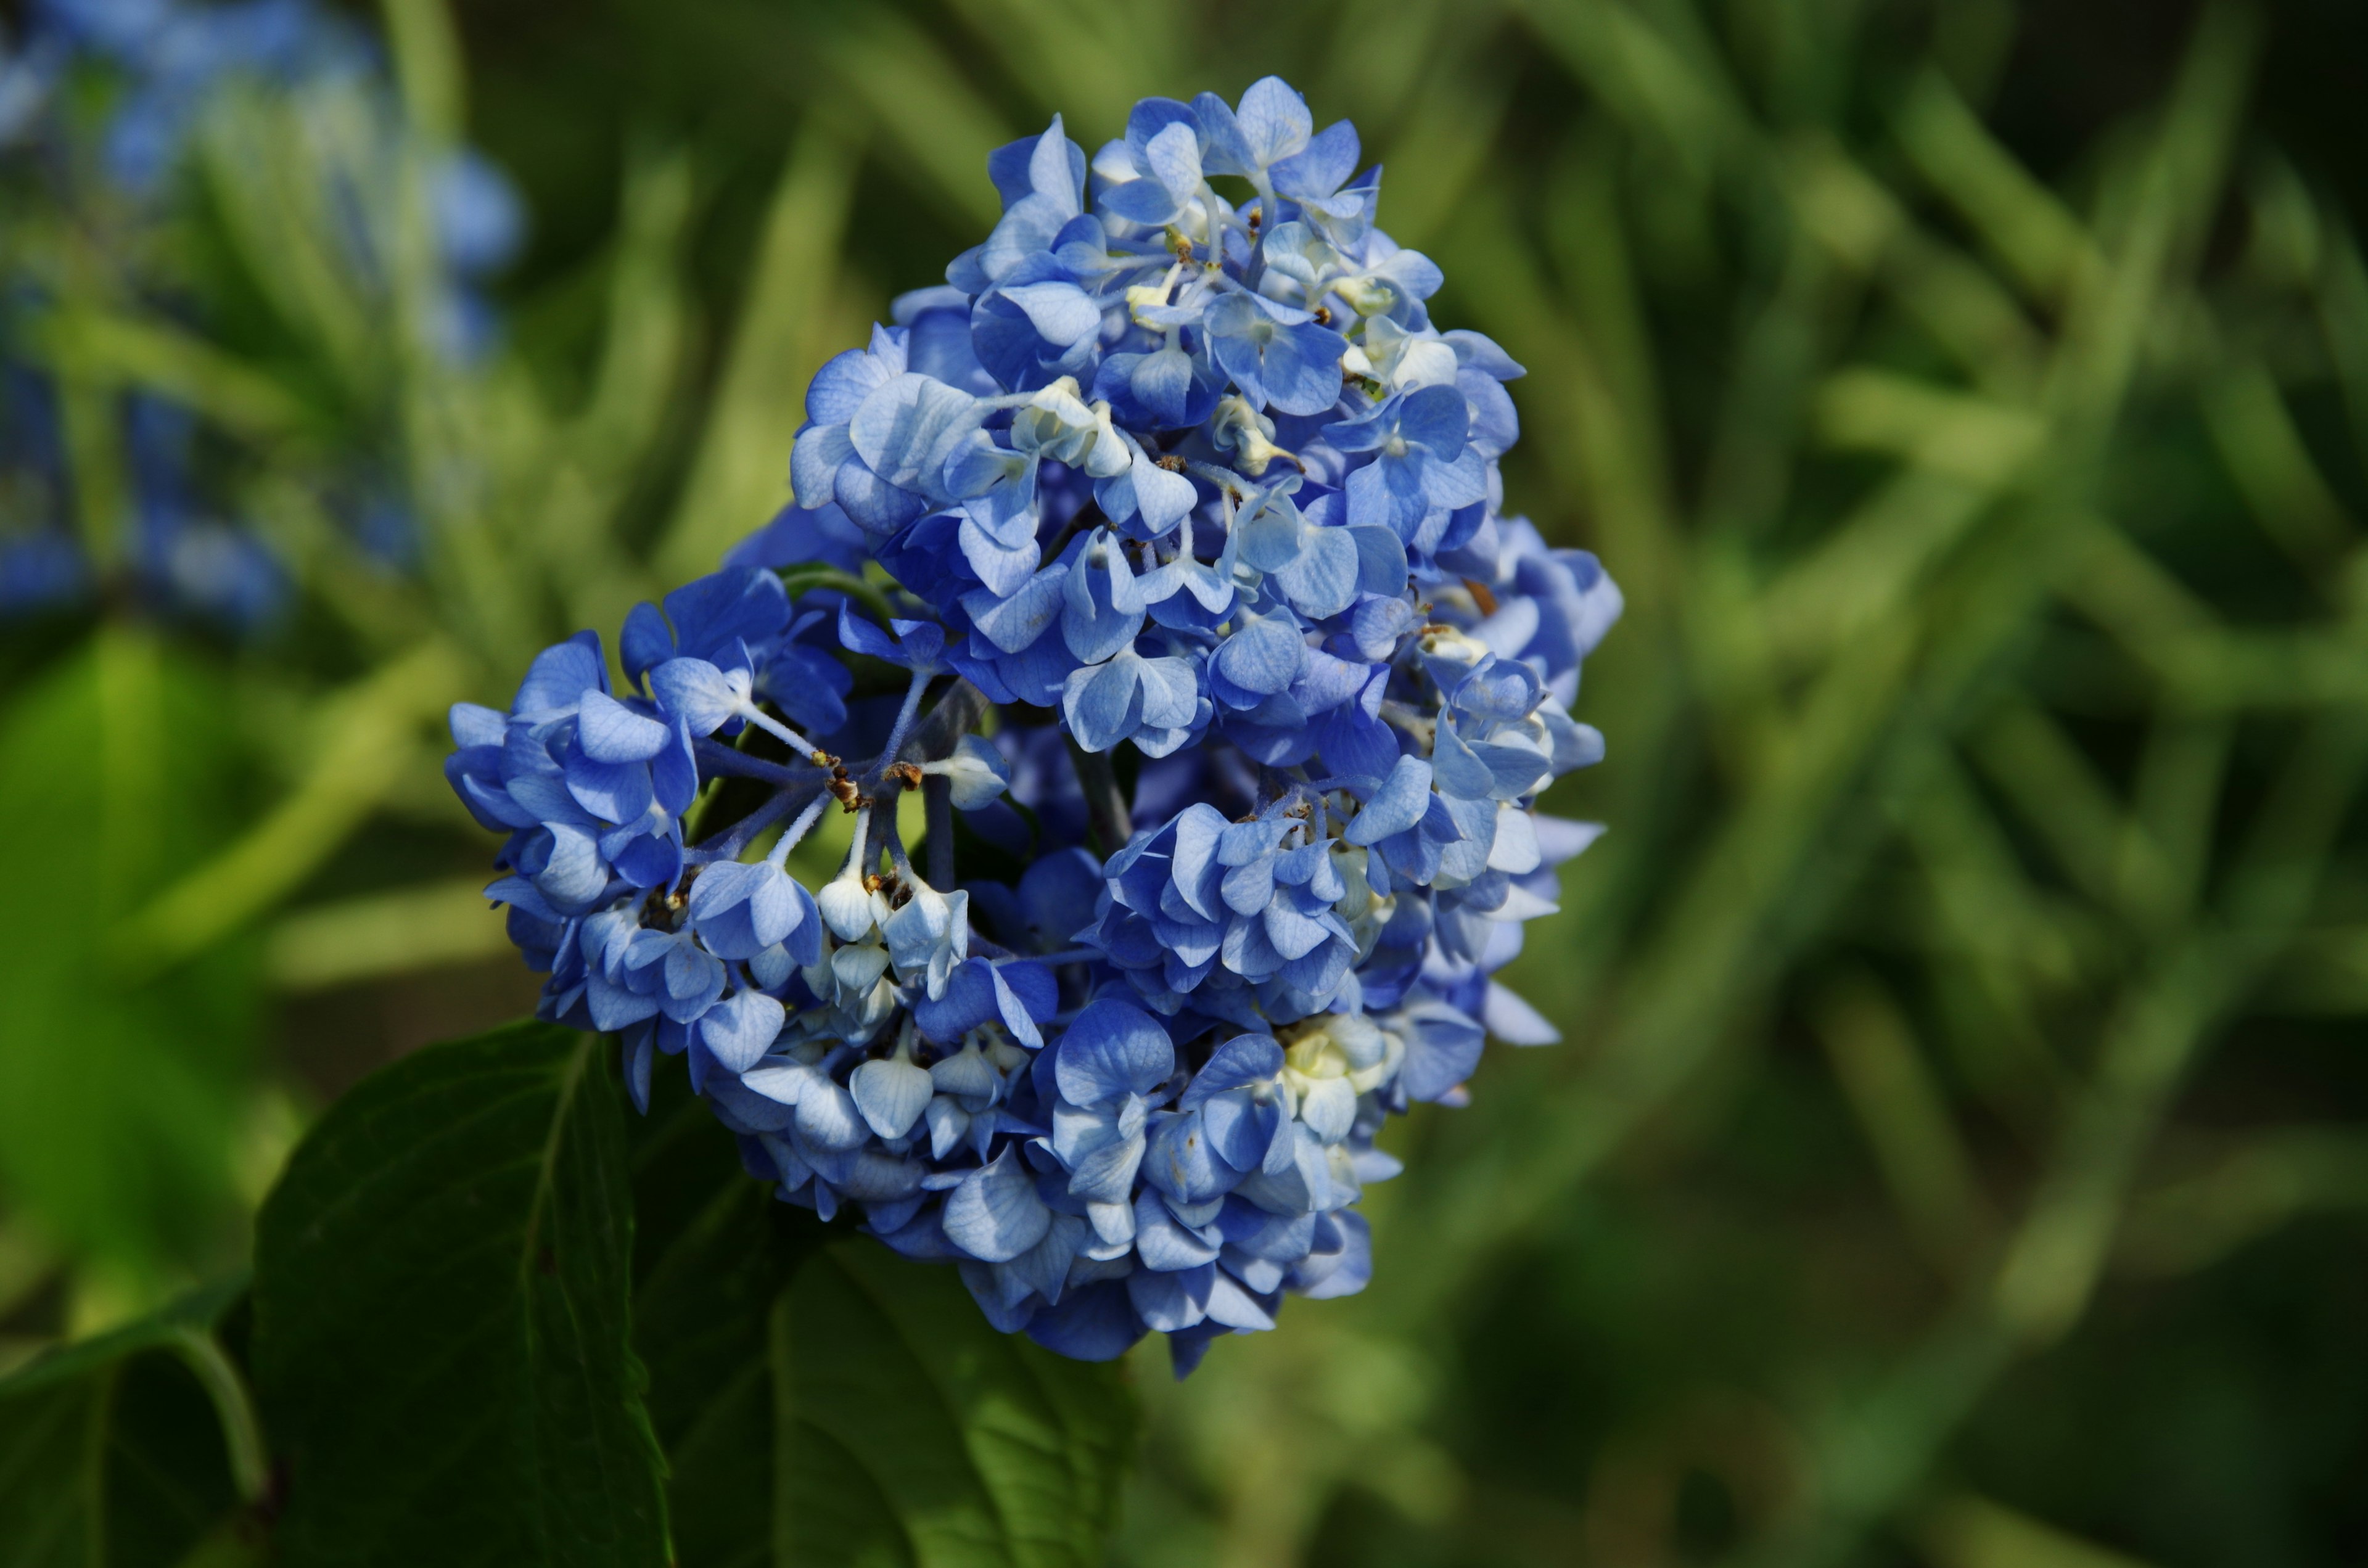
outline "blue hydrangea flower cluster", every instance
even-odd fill
[[[1583,662],[1622,608],[1598,562],[1500,514],[1497,460],[1517,437],[1510,357],[1481,335],[1437,329],[1425,308],[1440,272],[1373,226],[1379,184],[1345,122],[1317,131],[1301,97],[1269,77],[1239,102],[1147,100],[1089,165],[1060,124],[989,159],[1006,212],[987,240],[815,377],[791,460],[795,503],[712,575],[636,610],[624,628],[619,685],[589,632],[542,654],[507,710],[457,709],[450,779],[483,824],[508,835],[490,892],[547,984],[545,1016],[620,1035],[628,1085],[645,1104],[655,1059],[678,1054],[756,1176],[827,1218],[845,1210],[901,1254],[953,1260],[989,1319],[1074,1357],[1108,1358],[1157,1330],[1187,1372],[1216,1335],[1270,1328],[1283,1296],[1353,1293],[1372,1267],[1360,1191],[1398,1171],[1375,1134],[1412,1101],[1459,1103],[1486,1038],[1544,1044],[1554,1030],[1492,975],[1520,950],[1523,921],[1554,909],[1555,869],[1598,831],[1537,812],[1539,791],[1602,755],[1600,736],[1570,717]],[[794,845],[828,809],[856,812],[853,847],[837,878],[809,890],[787,868]],[[896,829],[896,798],[917,787],[932,807],[924,876]]]
[[[154,231],[175,213],[175,181],[203,114],[227,87],[263,85],[282,92],[353,88],[369,99],[390,142],[404,134],[383,65],[369,40],[343,17],[305,0],[31,0],[21,40],[0,34],[0,196],[19,221],[37,209],[80,234],[88,253],[140,258],[155,250]],[[121,525],[129,589],[150,607],[239,632],[267,625],[288,600],[289,574],[254,533],[227,520],[200,477],[198,420],[191,410],[151,392],[123,397],[120,429],[130,513]],[[23,353],[50,293],[31,258],[0,249],[0,617],[80,603],[100,590],[72,521],[75,490],[52,379]],[[523,234],[523,210],[505,176],[465,148],[439,161],[432,188],[444,273],[437,331],[442,351],[467,360],[492,343],[495,320],[482,281],[507,262]],[[410,544],[404,506],[385,486],[361,475],[345,505],[362,549],[400,559]],[[358,278],[384,274],[383,243],[365,221],[374,205],[359,190],[342,191],[336,208],[352,221],[332,246]],[[124,278],[120,290],[203,328],[203,305],[157,278]]]

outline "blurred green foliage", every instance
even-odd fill
[[[238,309],[204,339],[101,294],[53,335],[62,371],[99,394],[143,384],[188,398],[241,455],[255,512],[303,574],[306,611],[277,643],[232,654],[115,624],[11,650],[0,781],[8,821],[91,823],[101,846],[20,838],[0,1027],[0,1290],[21,1334],[120,1312],[217,1256],[304,1104],[429,1015],[452,1033],[525,993],[456,984],[504,945],[472,881],[486,846],[441,792],[435,717],[452,698],[498,696],[534,646],[699,570],[777,506],[806,376],[992,219],[985,151],[1060,112],[1090,148],[1136,100],[1284,74],[1387,164],[1385,226],[1445,267],[1440,316],[1491,333],[1528,365],[1509,498],[1555,538],[1599,550],[1630,601],[1580,699],[1613,752],[1549,807],[1611,824],[1531,937],[1516,983],[1566,1028],[1560,1049],[1491,1056],[1467,1108],[1412,1119],[1405,1178],[1375,1192],[1377,1282],[1360,1299],[1294,1307],[1281,1333],[1221,1345],[1189,1385],[1137,1367],[1154,1428],[1116,1553],[1130,1565],[1922,1562],[1935,1568],[2353,1562],[2367,1558],[2368,874],[2358,809],[2368,747],[2368,276],[2351,229],[2356,150],[2281,146],[2301,7],[2091,8],[2127,24],[2092,62],[2062,10],[1986,0],[1329,0],[1287,6],[1151,0],[468,7],[458,37],[430,0],[393,0],[384,15],[413,116],[436,137],[470,131],[522,175],[539,222],[501,355],[464,371],[411,351],[403,315],[339,292],[305,198],[323,145],[246,103],[208,140],[201,222],[182,264]],[[360,449],[405,466],[427,544],[416,581],[364,571],[322,522],[329,460]],[[160,765],[207,781],[204,808],[160,824],[137,795]],[[426,255],[416,180],[393,170],[382,217]],[[39,890],[97,876],[109,891],[63,922]],[[2033,110],[2071,81],[2085,118]],[[250,1045],[263,1008],[283,1019],[275,1052]]]

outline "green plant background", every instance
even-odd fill
[[[1547,804],[1609,823],[1512,977],[1567,1033],[1559,1049],[1491,1052],[1466,1110],[1424,1109],[1394,1134],[1409,1174],[1374,1195],[1376,1284],[1218,1349],[1179,1387],[1150,1347],[1133,1365],[1149,1430],[1111,1559],[1126,1565],[1918,1563],[1939,1568],[2356,1563],[2368,1556],[2368,863],[2359,811],[2368,752],[2368,275],[2352,232],[2363,173],[2346,67],[2368,39],[2343,8],[1948,0],[946,0],[940,5],[473,1],[391,0],[381,17],[423,149],[468,134],[518,173],[535,214],[500,353],[469,372],[411,351],[428,251],[413,165],[373,187],[399,257],[389,305],[359,296],[324,258],[313,164],[335,153],[267,99],[232,103],[207,121],[192,217],[154,265],[219,302],[203,336],[142,309],[132,265],[30,213],[0,223],[0,250],[63,284],[38,347],[84,408],[145,385],[199,407],[248,509],[299,569],[303,607],[274,639],[239,649],[119,619],[21,627],[0,641],[0,812],[16,875],[0,917],[0,1355],[108,1326],[232,1266],[293,1137],[342,1089],[406,1048],[522,1013],[533,995],[476,892],[488,846],[443,790],[441,710],[505,693],[533,648],[701,570],[778,505],[805,378],[993,220],[984,153],[1059,111],[1090,148],[1136,100],[1284,74],[1386,164],[1384,225],[1446,268],[1439,316],[1491,333],[1529,367],[1508,495],[1555,540],[1598,550],[1629,601],[1580,698],[1612,753]],[[327,524],[328,475],[358,453],[409,479],[428,547],[416,580],[368,571]],[[76,463],[107,472],[106,420],[83,420]]]

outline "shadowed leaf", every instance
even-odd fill
[[[337,1104],[300,1147],[260,1218],[256,1278],[256,1380],[288,1487],[279,1547],[289,1563],[650,1565],[666,1560],[659,1455],[641,1400],[642,1372],[628,1346],[630,1214],[620,1112],[594,1038],[525,1023],[418,1053],[381,1073]]]

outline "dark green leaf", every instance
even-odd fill
[[[253,1550],[259,1525],[242,1506],[222,1414],[198,1372],[225,1373],[228,1365],[210,1333],[235,1291],[225,1289],[196,1295],[139,1324],[45,1357],[0,1382],[0,1561],[14,1568],[168,1568],[210,1547],[209,1562],[229,1564]],[[230,1417],[244,1426],[241,1447],[255,1483],[252,1425],[243,1407]]]
[[[1074,1362],[990,1327],[951,1267],[908,1263],[870,1239],[851,1238],[825,1250],[802,1268],[772,1314],[770,1349],[777,1408],[775,1560],[780,1568],[887,1564],[923,1568],[1077,1568],[1102,1561],[1133,1437],[1134,1406],[1116,1365]]]
[[[316,1564],[652,1566],[666,1561],[660,1460],[641,1397],[642,1371],[628,1345],[631,1209],[618,1097],[596,1039],[531,1023],[422,1051],[377,1074],[336,1105],[297,1151],[258,1221],[254,1365],[267,1423],[286,1474],[279,1553],[287,1568]]]
[[[669,1505],[677,1559],[683,1568],[762,1568],[771,1555],[774,1411],[767,1358],[768,1319],[776,1297],[828,1233],[810,1211],[780,1203],[742,1167],[730,1135],[677,1073],[659,1074],[652,1114],[634,1128],[633,1184],[637,1214],[634,1340],[650,1372],[649,1404],[654,1426],[667,1456]]]

